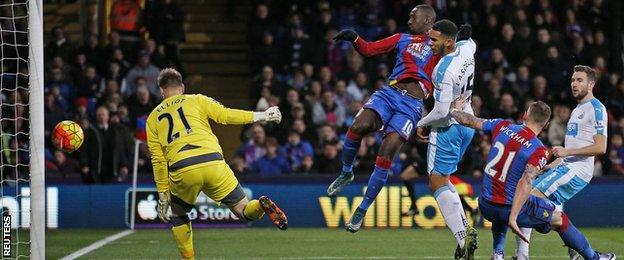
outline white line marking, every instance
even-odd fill
[[[104,246],[109,243],[116,240],[131,234],[134,233],[134,230],[126,230],[121,232],[107,237],[101,240],[94,242],[94,243],[75,252],[60,259],[63,260],[72,260],[85,255]]]

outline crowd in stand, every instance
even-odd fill
[[[273,105],[280,105],[284,119],[281,125],[254,125],[244,134],[245,142],[231,163],[235,171],[252,175],[309,174],[336,174],[340,172],[341,140],[359,110],[373,92],[383,87],[394,64],[394,54],[365,58],[358,54],[349,43],[336,43],[331,39],[340,29],[353,28],[364,40],[373,41],[406,31],[409,12],[417,3],[410,1],[371,1],[257,1],[249,26],[249,39],[253,60],[252,69],[256,75],[250,87],[255,109],[261,110]],[[595,95],[607,107],[609,115],[609,138],[607,154],[596,160],[595,175],[624,175],[624,81],[622,77],[621,38],[622,16],[609,6],[618,6],[617,1],[565,1],[533,0],[495,1],[448,0],[444,1],[424,1],[435,7],[439,19],[446,18],[458,24],[470,23],[473,27],[473,37],[478,45],[475,87],[472,105],[477,116],[485,118],[503,118],[519,122],[527,105],[539,99],[553,106],[553,118],[548,129],[540,137],[549,146],[563,144],[570,112],[577,105],[569,90],[571,71],[575,64],[589,65],[597,71],[599,80],[594,90]],[[475,135],[459,173],[477,176],[481,174],[490,147],[489,136],[480,133]],[[425,171],[426,145],[411,141],[395,160],[392,171],[396,174],[408,165],[416,165],[422,175]],[[358,154],[355,173],[369,174],[381,139],[376,135],[365,138]]]
[[[405,31],[409,12],[417,4],[410,1],[277,1],[255,2],[248,33],[254,77],[249,89],[254,102],[249,109],[262,110],[278,104],[284,117],[281,124],[252,125],[242,135],[242,146],[229,161],[235,173],[253,176],[336,174],[341,170],[340,156],[344,134],[363,105],[374,91],[383,87],[394,64],[394,53],[364,59],[347,43],[335,43],[331,38],[341,29],[354,28],[363,39],[372,41]],[[45,36],[45,97],[46,177],[52,180],[79,176],[83,183],[112,183],[126,181],[132,164],[133,138],[145,141],[145,118],[159,101],[159,91],[155,80],[161,67],[174,67],[181,70],[177,46],[184,41],[183,14],[174,0],[147,0],[143,8],[134,0],[117,0],[112,7],[111,31],[105,39],[94,33],[81,44],[68,39],[62,27],[55,27]],[[458,24],[469,23],[473,25],[473,37],[478,45],[473,108],[478,117],[490,118],[499,117],[520,122],[525,108],[531,101],[544,100],[553,107],[553,118],[548,129],[541,136],[547,145],[562,145],[571,109],[576,105],[569,92],[570,72],[574,64],[585,64],[595,68],[600,77],[594,94],[607,106],[609,114],[609,146],[607,154],[596,160],[596,175],[624,175],[624,81],[622,77],[621,22],[608,6],[614,1],[529,1],[495,1],[448,0],[444,1],[424,1],[434,6],[439,18],[450,19]],[[55,150],[49,142],[49,135],[55,124],[64,119],[72,119],[80,123],[85,132],[85,145],[77,152],[68,154]],[[25,103],[28,97],[25,91],[6,92],[12,86],[26,85],[27,67],[4,63],[2,69],[13,73],[3,73],[3,104]],[[477,134],[466,154],[459,173],[480,176],[490,145],[488,135]],[[411,141],[394,161],[392,171],[396,175],[409,165],[415,165],[421,174],[425,172],[426,145]],[[354,169],[357,174],[368,174],[373,167],[381,136],[377,134],[364,137]],[[27,137],[20,139],[18,132],[28,128],[27,122],[3,120],[3,146],[27,148]],[[28,153],[8,153],[3,150],[3,161],[27,162]],[[142,145],[138,166],[149,173],[149,153]],[[3,114],[28,115],[21,107],[4,105]]]
[[[113,183],[126,181],[133,164],[134,139],[146,140],[145,120],[154,107],[160,102],[161,96],[156,80],[161,68],[172,67],[181,70],[177,47],[179,43],[184,41],[183,15],[177,2],[169,0],[159,0],[145,1],[144,8],[135,0],[119,0],[112,3],[110,21],[111,31],[106,42],[97,34],[93,34],[82,43],[75,42],[68,38],[62,27],[54,27],[45,38],[47,42],[45,48],[45,102],[46,178],[53,182],[69,178],[80,179],[84,183]],[[79,150],[74,153],[68,154],[54,149],[50,142],[50,134],[56,124],[65,119],[72,119],[82,126],[85,136],[85,142]],[[148,150],[143,143],[140,147],[139,166],[147,172],[150,166]]]

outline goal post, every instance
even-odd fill
[[[45,193],[44,136],[44,69],[43,16],[43,4],[42,0],[28,0],[28,39],[29,57],[28,61],[29,75],[29,97],[30,131],[29,151],[30,159],[30,191],[31,195],[30,202],[30,241],[31,259],[45,259]]]

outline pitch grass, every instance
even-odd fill
[[[343,230],[333,230],[321,228],[294,228],[283,231],[265,228],[253,228],[251,229],[203,229],[194,231],[194,242],[197,259],[277,259],[281,258],[292,259],[348,259],[371,258],[406,259],[423,259],[427,258],[452,259],[456,243],[447,229],[424,230],[420,229],[376,230],[363,230],[353,235]],[[178,259],[178,252],[169,230],[139,230],[135,233],[115,241],[82,257],[81,259]],[[47,259],[55,259],[73,252],[84,246],[121,230],[60,230],[49,232],[47,236]],[[624,256],[624,228],[614,228],[590,229],[581,229],[588,237],[594,248],[598,250],[615,252],[618,256]],[[566,259],[567,251],[556,232],[545,235],[534,232],[531,245],[531,257],[538,259]],[[477,258],[489,259],[491,252],[491,234],[489,230],[479,229],[479,248],[476,254]],[[506,250],[508,258],[512,255],[516,240],[508,233]]]

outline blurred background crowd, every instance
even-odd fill
[[[364,1],[254,1],[247,32],[253,77],[249,87],[250,103],[242,109],[263,110],[274,105],[279,105],[284,117],[281,124],[251,125],[241,133],[241,145],[235,156],[227,159],[236,174],[250,176],[337,174],[341,168],[341,142],[356,114],[374,91],[383,87],[394,64],[394,53],[365,59],[357,53],[349,43],[335,43],[330,39],[341,29],[354,28],[364,40],[373,41],[406,31],[409,12],[419,1],[396,0],[392,1],[368,0]],[[504,118],[519,122],[528,103],[539,99],[553,106],[553,117],[549,127],[541,136],[547,145],[562,145],[570,112],[576,105],[569,92],[569,81],[573,64],[586,64],[596,69],[600,78],[594,92],[609,111],[609,144],[607,154],[597,159],[595,175],[624,175],[624,86],[622,61],[621,14],[608,12],[615,1],[592,0],[580,1],[519,0],[501,1],[440,0],[425,2],[435,7],[439,19],[446,18],[458,24],[468,23],[473,26],[473,38],[478,44],[475,90],[472,105],[477,116],[487,118]],[[173,67],[184,73],[177,46],[185,40],[183,13],[175,0],[146,1],[144,7],[130,0],[116,0],[111,12],[111,30],[106,39],[95,34],[80,43],[67,38],[62,27],[55,27],[45,35],[45,119],[46,141],[55,124],[64,119],[72,119],[80,123],[85,132],[85,143],[79,151],[69,155],[55,150],[50,143],[46,144],[46,169],[49,180],[79,179],[82,183],[107,183],[126,182],[133,165],[134,139],[145,140],[145,119],[161,98],[156,81],[160,68]],[[480,177],[490,146],[488,135],[476,134],[458,173]],[[411,141],[394,161],[392,172],[396,175],[411,164],[421,173],[425,174],[426,145]],[[364,137],[355,167],[356,174],[369,174],[382,136],[378,134]],[[148,151],[142,145],[138,163],[141,174],[151,175]],[[6,97],[23,100],[27,95]]]

